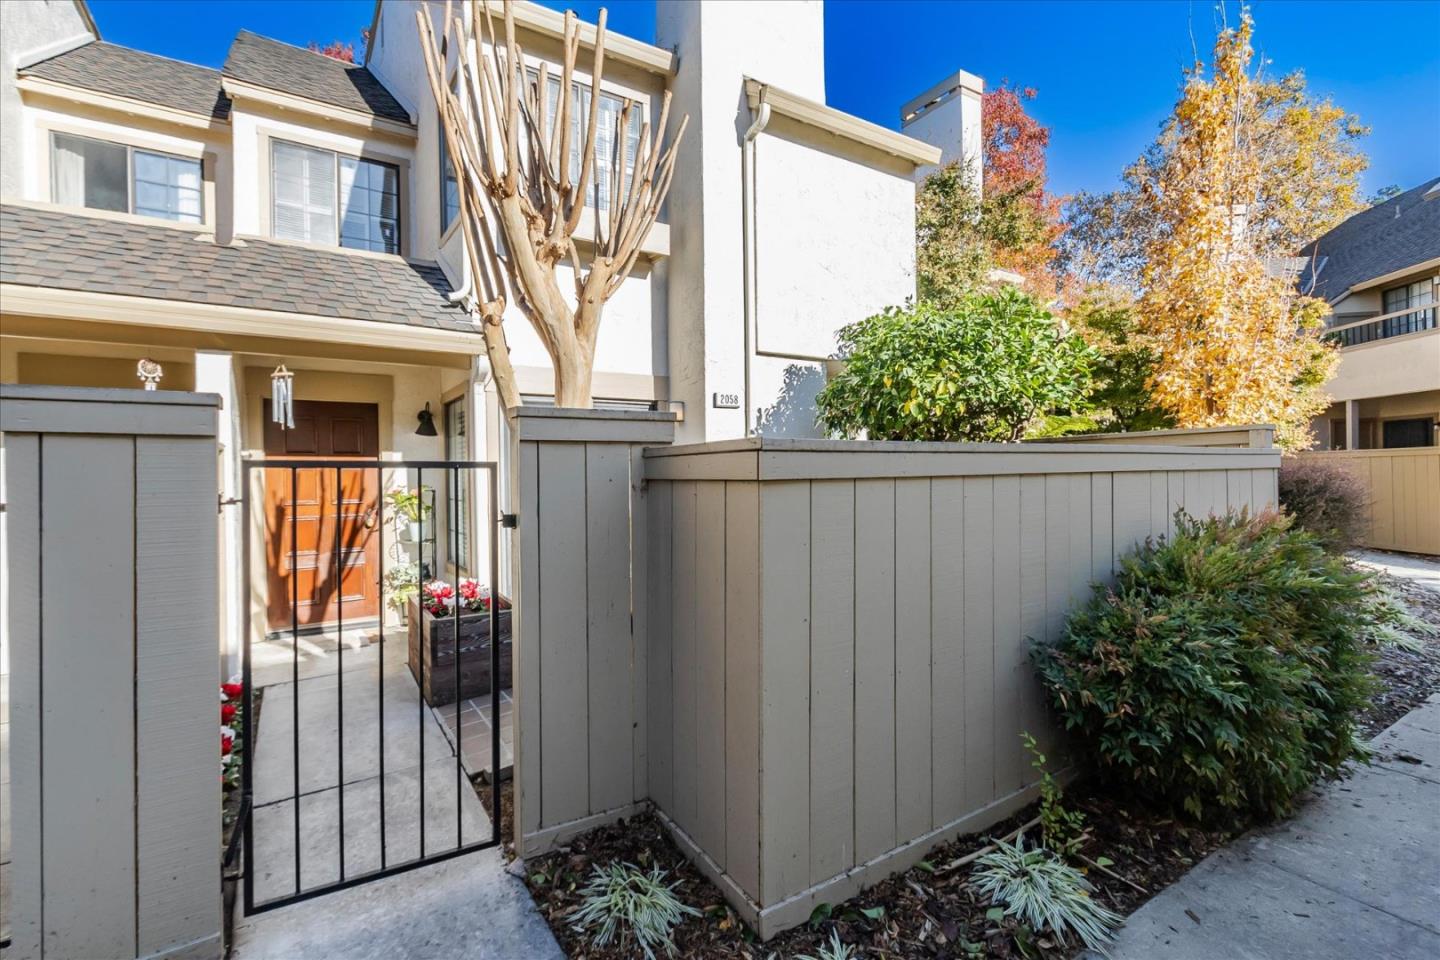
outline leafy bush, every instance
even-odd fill
[[[1279,472],[1278,491],[1280,504],[1295,520],[1296,524],[1312,532],[1330,549],[1343,550],[1360,542],[1367,529],[1368,490],[1363,481],[1340,464],[1308,458],[1284,457]]]
[[[631,864],[616,862],[594,867],[590,878],[581,891],[584,899],[571,924],[579,932],[589,931],[595,947],[604,947],[618,937],[633,937],[635,944],[649,960],[654,960],[656,947],[661,948],[667,956],[675,953],[672,930],[686,915],[699,916],[698,911],[680,901],[674,894],[674,884],[665,884],[665,872],[656,864],[648,874]]]
[[[1174,537],[1147,542],[1124,559],[1113,589],[1097,587],[1089,603],[1071,616],[1058,643],[1035,647],[1035,661],[1054,708],[1104,777],[1155,801],[1179,805],[1198,819],[1229,811],[1283,815],[1315,777],[1337,775],[1346,761],[1366,756],[1356,737],[1354,717],[1373,689],[1365,638],[1374,627],[1371,578],[1324,550],[1314,534],[1292,528],[1288,516],[1268,514],[1196,521],[1177,513]]]
[[[865,429],[872,439],[952,441],[1017,441],[1035,418],[1052,409],[1070,407],[1084,399],[1089,387],[1088,366],[1095,353],[1079,337],[1064,331],[1054,317],[1033,299],[1009,287],[1001,292],[969,294],[946,306],[928,302],[888,309],[839,331],[840,353],[847,366],[818,394],[819,420],[827,430],[849,436]]]
[[[1091,895],[1093,888],[1080,872],[1062,861],[1055,853],[1041,846],[1026,850],[1022,834],[1012,842],[998,841],[996,850],[979,858],[972,876],[977,890],[1004,908],[1005,915],[1013,916],[1036,932],[1050,932],[1064,941],[1074,935],[1087,949],[1100,950],[1111,938],[1111,931],[1121,918],[1095,901]]]

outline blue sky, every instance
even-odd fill
[[[1038,88],[1031,112],[1052,127],[1051,188],[1058,193],[1107,189],[1154,136],[1177,96],[1181,69],[1193,59],[1192,42],[1206,55],[1216,30],[1217,6],[1202,0],[1009,0],[826,0],[827,103],[877,123],[897,128],[899,106],[959,67],[981,75],[992,85],[1003,79]],[[1364,146],[1373,163],[1363,180],[1368,192],[1393,182],[1407,188],[1440,173],[1440,29],[1440,0],[1254,0],[1258,47],[1276,73],[1305,68],[1312,91],[1330,96],[1373,129]],[[356,40],[372,16],[372,0],[89,0],[102,33],[108,40],[211,66],[220,66],[233,35],[242,27],[289,42]],[[654,38],[653,0],[611,0],[610,29],[650,42]],[[542,1],[593,20],[600,2]],[[1239,6],[1230,4],[1232,23]]]

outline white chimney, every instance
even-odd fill
[[[937,84],[904,105],[901,111],[901,130],[905,134],[942,149],[941,165],[957,161],[970,167],[974,189],[979,193],[983,179],[983,164],[981,130],[981,112],[984,83],[982,78],[961,70]],[[936,167],[923,167],[916,170],[916,181],[922,180],[934,171]]]

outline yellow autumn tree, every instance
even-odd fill
[[[1167,144],[1163,163],[1144,178],[1143,201],[1165,229],[1153,231],[1146,244],[1138,310],[1139,332],[1156,357],[1149,385],[1155,400],[1170,411],[1182,428],[1267,422],[1277,425],[1277,442],[1287,449],[1302,449],[1312,444],[1307,423],[1330,403],[1322,388],[1338,362],[1338,354],[1323,339],[1324,302],[1297,294],[1293,265],[1274,248],[1275,223],[1250,215],[1290,170],[1274,153],[1275,133],[1263,102],[1274,93],[1251,73],[1253,23],[1245,10],[1239,27],[1219,34],[1209,77],[1199,63],[1190,73],[1163,139]]]

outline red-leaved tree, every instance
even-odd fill
[[[312,40],[308,45],[308,50],[342,62],[352,64],[356,62],[354,43],[335,40],[323,46]]]
[[[1001,85],[985,93],[982,102],[982,139],[985,197],[995,198],[1010,194],[1020,199],[1023,207],[1033,213],[1034,225],[1025,243],[1017,247],[997,248],[994,252],[995,265],[1022,275],[1040,292],[1047,294],[1054,292],[1054,276],[1051,265],[1054,254],[1054,244],[1063,229],[1060,220],[1060,199],[1047,192],[1046,150],[1050,140],[1050,130],[1026,112],[1026,104],[1036,98],[1036,90],[1031,87],[1019,87],[1002,80]]]

